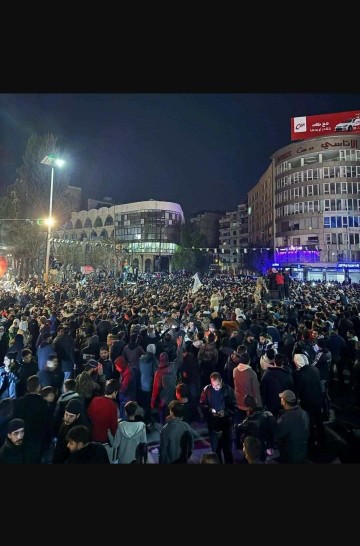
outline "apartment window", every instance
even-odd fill
[[[331,228],[336,228],[337,226],[336,217],[334,216],[331,217],[331,222],[330,224]]]
[[[280,181],[279,178],[276,182],[276,189],[280,189],[281,185],[280,187]]]
[[[360,166],[356,166],[356,176],[357,178],[360,177]]]
[[[324,217],[324,228],[330,228],[330,217]]]
[[[294,213],[299,213],[299,203],[295,203],[294,206]]]
[[[308,208],[307,212],[314,212],[314,202],[312,201],[308,201],[307,204],[307,210]]]
[[[294,198],[299,198],[299,187],[295,187],[297,188],[294,188]]]
[[[285,190],[283,193],[283,200],[286,201],[288,200],[288,190]]]
[[[331,244],[331,235],[330,233],[326,233],[324,234],[325,244]]]
[[[336,233],[332,233],[331,236],[331,244],[336,245],[337,243],[337,235]]]
[[[330,201],[331,200],[328,199],[324,200],[324,211],[330,211]]]
[[[313,194],[313,185],[308,185],[307,188],[307,196],[312,196]]]
[[[320,201],[318,200],[314,200],[313,202],[314,208],[314,212],[320,212]]]
[[[319,184],[316,184],[313,186],[314,190],[314,196],[317,195],[319,195]]]
[[[330,183],[324,183],[323,186],[323,193],[326,194],[330,194]]]
[[[305,174],[306,180],[313,180],[313,169],[308,169],[306,172],[306,176]]]
[[[348,218],[349,217],[345,216],[343,218],[342,216],[342,221],[343,227],[348,227]]]

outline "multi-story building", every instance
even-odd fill
[[[274,262],[284,266],[291,266],[295,276],[309,280],[324,279],[341,281],[350,275],[354,282],[360,279],[360,136],[353,134],[326,136],[293,143],[275,152],[272,157],[272,165],[274,180],[274,238],[273,245],[275,249]]]
[[[71,219],[65,226],[57,228],[53,235],[53,239],[98,243],[109,241],[117,248],[125,252],[127,256],[127,263],[139,267],[140,272],[171,270],[171,257],[175,252],[178,244],[180,244],[181,226],[184,222],[184,216],[181,206],[175,203],[163,201],[148,200],[147,201],[102,207],[98,209],[84,210],[71,213]]]
[[[207,247],[212,248],[218,248],[219,242],[219,222],[220,218],[224,215],[224,211],[221,212],[217,211],[202,211],[190,217],[190,223],[194,225],[195,229],[204,236],[206,243]]]
[[[238,205],[238,210],[231,212],[226,212],[225,216],[219,220],[219,230],[220,234],[219,239],[220,243],[219,248],[219,264],[222,270],[228,272],[236,274],[240,273],[244,273],[247,268],[247,257],[248,237],[248,208],[246,203]]]

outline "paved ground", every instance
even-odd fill
[[[345,390],[339,392],[335,385],[331,393],[331,416],[330,421],[325,423],[325,435],[326,439],[325,446],[321,449],[309,454],[309,462],[317,464],[325,463],[329,464],[350,463],[360,463],[360,413],[354,393],[346,380]],[[188,464],[199,464],[202,453],[211,452],[206,422],[198,421],[192,424],[195,434],[195,448]],[[160,427],[159,423],[155,423],[154,428],[148,433],[149,455],[148,460],[149,464],[158,464],[158,450],[160,435]],[[234,449],[234,464],[243,464],[242,453]]]

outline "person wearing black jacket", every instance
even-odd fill
[[[94,442],[90,442],[90,433],[87,427],[82,425],[78,425],[71,428],[67,433],[66,439],[67,441],[67,448],[70,453],[69,457],[65,461],[66,464],[110,464],[109,458],[105,447],[100,443]]]
[[[23,445],[23,441],[25,430],[25,422],[21,419],[12,419],[8,424],[7,431],[7,435],[6,439],[4,443],[0,449],[0,464],[24,464]]]
[[[236,399],[233,389],[228,385],[223,383],[220,375],[217,371],[210,374],[210,384],[204,387],[200,397],[200,407],[204,412],[209,432],[212,451],[218,454],[220,461],[222,461],[222,453],[226,464],[233,464],[232,441],[232,433],[233,417],[236,411]]]
[[[42,462],[42,457],[51,440],[51,420],[46,401],[40,396],[40,385],[38,375],[33,375],[28,378],[27,383],[27,393],[22,397],[15,400],[13,411],[13,417],[21,419],[25,422],[26,434],[24,440],[24,462],[39,464]]]
[[[274,359],[274,365],[268,366],[261,378],[260,385],[260,389],[261,397],[264,407],[272,413],[276,419],[281,409],[281,402],[279,398],[279,393],[285,390],[293,390],[294,386],[293,378],[290,369],[284,366],[284,361],[285,355],[277,354]]]
[[[276,426],[276,420],[272,413],[257,405],[255,398],[251,395],[246,395],[244,398],[244,403],[248,408],[248,415],[236,428],[236,448],[240,449],[245,437],[250,436],[258,438],[261,443],[261,460],[265,461],[267,454],[267,450],[273,449],[273,439]]]
[[[68,432],[75,426],[83,425],[88,428],[90,436],[91,424],[85,412],[82,402],[78,399],[74,398],[68,402],[65,411],[63,421],[60,427],[54,452],[52,462],[54,464],[63,464],[68,458],[70,454],[67,437]]]
[[[323,420],[330,420],[330,400],[328,392],[328,384],[330,377],[330,372],[332,359],[330,350],[326,346],[326,341],[323,337],[317,340],[317,344],[319,348],[319,350],[315,358],[314,366],[319,370],[320,380],[322,392],[323,400],[322,406]]]
[[[279,450],[280,455],[277,462],[284,463],[306,463],[308,454],[309,422],[309,418],[307,412],[302,409],[297,403],[297,398],[294,392],[290,390],[286,390],[279,395],[283,409],[277,422],[274,438],[274,444]]]
[[[310,427],[309,441],[311,448],[315,447],[320,443],[324,443],[324,427],[321,412],[323,400],[319,371],[315,366],[310,365],[306,355],[302,354],[295,354],[293,360],[297,370],[294,377],[294,391],[297,397],[300,401],[300,407],[309,413]]]
[[[27,390],[27,381],[30,376],[36,375],[39,369],[37,362],[33,356],[31,349],[26,348],[22,350],[20,363],[18,374],[19,381],[16,386],[16,394],[17,398],[21,397],[25,395]]]

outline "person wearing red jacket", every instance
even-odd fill
[[[278,290],[279,299],[282,300],[284,299],[284,281],[285,283],[284,275],[283,275],[280,270],[276,275],[275,279]]]
[[[103,444],[108,444],[108,429],[114,437],[118,424],[118,407],[116,401],[115,401],[120,387],[118,379],[112,379],[107,382],[104,396],[98,396],[93,398],[90,403],[87,411],[91,424],[91,441],[95,442],[99,442]]]
[[[115,361],[115,368],[119,375],[120,385],[118,396],[119,407],[120,413],[120,419],[126,419],[125,406],[126,402],[130,400],[136,401],[136,383],[135,376],[134,372],[127,362],[123,356],[119,356]]]

